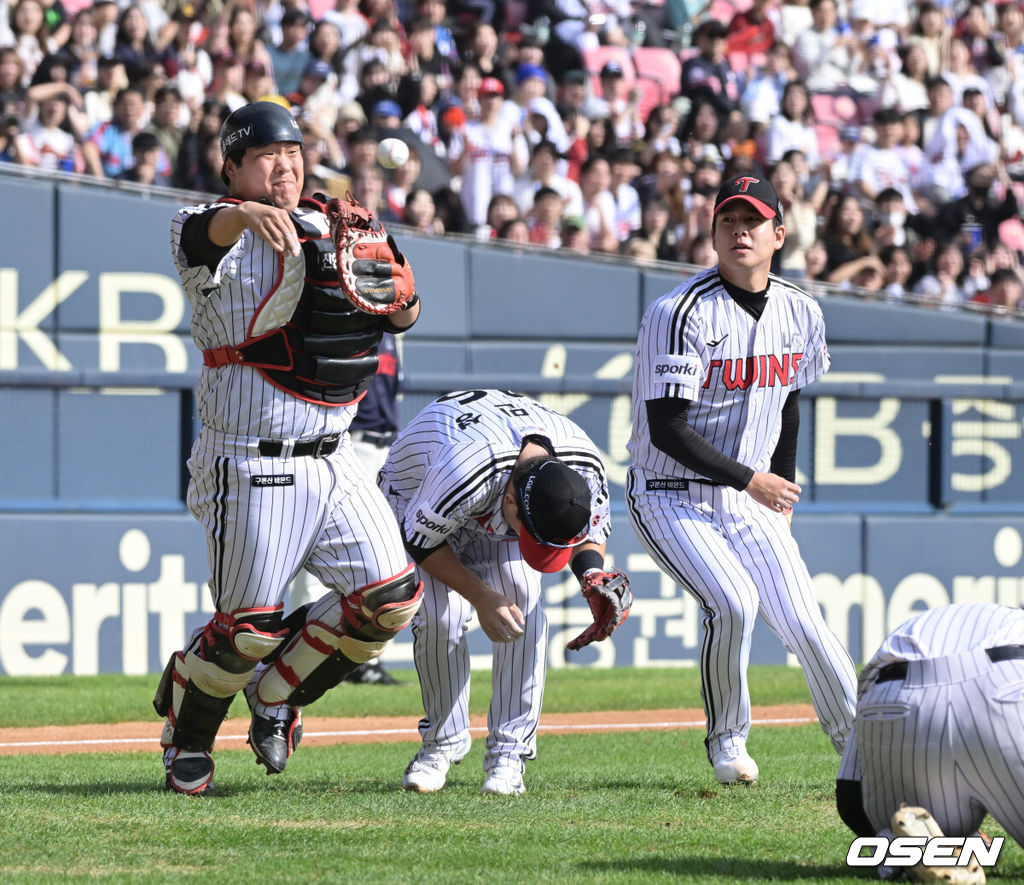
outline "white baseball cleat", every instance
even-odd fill
[[[461,758],[455,759],[447,755],[439,749],[429,749],[422,747],[410,762],[402,776],[402,788],[419,793],[430,793],[439,791],[445,786],[447,774],[452,764],[457,764],[461,763]]]
[[[481,795],[515,795],[524,793],[526,788],[523,779],[522,773],[514,767],[505,765],[495,767],[488,773],[481,790]]]
[[[952,885],[985,885],[986,881],[985,871],[974,857],[967,867],[941,866],[928,866],[920,862],[908,870],[910,877],[913,881],[929,883],[933,882],[948,883]],[[921,807],[911,807],[903,803],[891,819],[891,828],[894,835],[931,838],[944,836],[943,832],[928,810]]]
[[[724,784],[753,784],[757,782],[759,777],[758,766],[743,746],[735,744],[718,752],[712,759],[713,768],[717,782]]]

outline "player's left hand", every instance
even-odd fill
[[[794,505],[798,502],[802,487],[774,473],[767,473],[757,472],[753,477],[745,490],[754,500],[776,513],[785,514],[791,514]]]
[[[589,604],[593,617],[593,623],[578,636],[567,643],[567,649],[578,650],[594,641],[602,641],[611,636],[614,631],[628,616],[633,600],[628,576],[619,570],[603,571],[592,569],[585,574],[581,586],[581,592]]]
[[[393,239],[371,212],[353,200],[341,200],[334,198],[327,203],[325,210],[331,224],[331,237],[335,245],[338,277],[345,295],[356,308],[363,312],[378,315],[388,315],[404,309],[415,299],[415,283],[411,267]]]

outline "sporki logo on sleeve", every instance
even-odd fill
[[[454,524],[433,512],[426,512],[422,509],[416,509],[413,519],[413,527],[417,533],[427,536],[433,536],[440,539],[448,535],[456,528]]]
[[[655,357],[653,373],[657,379],[665,381],[680,382],[688,379],[695,380],[700,376],[701,366],[699,359],[694,356],[684,356],[672,354],[660,354]]]

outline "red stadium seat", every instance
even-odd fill
[[[640,118],[645,124],[653,108],[668,103],[669,98],[658,83],[652,80],[641,77],[637,80],[636,85],[640,92],[639,110]],[[676,89],[678,93],[678,80]]]
[[[740,50],[734,50],[727,53],[727,57],[730,65],[737,74],[742,74],[747,72],[750,66],[750,59],[747,52]]]
[[[860,111],[854,98],[848,95],[825,93],[812,93],[810,97],[813,110],[817,123],[829,123],[840,126],[860,121]]]
[[[1024,248],[1024,225],[1019,218],[1009,218],[998,225],[999,241],[1013,250],[1019,252]]]
[[[634,50],[632,59],[639,79],[653,81],[660,86],[663,102],[679,94],[681,84],[682,63],[678,55],[666,47],[639,47]]]
[[[728,26],[734,16],[739,12],[744,12],[752,6],[752,0],[711,0],[707,17],[711,19],[716,19],[724,24]]]
[[[840,149],[840,145],[839,130],[836,125],[829,123],[819,123],[815,124],[815,132],[817,137],[819,154],[824,162],[829,162],[836,157]]]

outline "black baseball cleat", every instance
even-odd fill
[[[389,685],[400,684],[400,682],[388,673],[378,661],[370,661],[359,666],[344,680],[351,683],[370,684],[380,684]]]
[[[297,747],[302,738],[302,726],[301,715],[298,708],[290,708],[292,715],[287,719],[269,718],[253,712],[247,742],[252,748],[256,756],[256,762],[265,766],[269,775],[283,772],[288,758]]]
[[[213,779],[214,763],[208,752],[192,752],[182,751],[177,748],[171,748],[165,754],[165,789],[182,794],[200,797],[211,797],[214,792]]]

